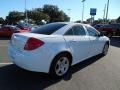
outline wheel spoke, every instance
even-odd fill
[[[61,74],[64,74],[65,72],[64,68],[61,69]]]
[[[61,70],[59,66],[56,70],[56,73],[59,74],[60,74]]]

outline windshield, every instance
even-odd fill
[[[9,27],[13,30],[20,30],[20,28],[16,27]]]
[[[55,23],[50,23],[52,24],[47,24],[42,26],[38,28],[33,30],[31,33],[44,34],[49,35],[53,33],[59,29],[66,25],[67,24]]]

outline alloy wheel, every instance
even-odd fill
[[[55,71],[58,76],[62,76],[63,75],[68,71],[70,64],[69,59],[66,57],[61,57],[57,62],[55,67]]]

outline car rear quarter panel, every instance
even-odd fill
[[[71,53],[71,51],[64,39],[63,36],[59,36],[59,35],[56,37],[43,38],[43,41],[45,41],[45,43],[44,47],[41,48],[45,51],[46,51],[46,57],[48,57],[47,63],[48,61],[48,64],[49,68],[55,56],[64,51],[66,51],[70,53]]]

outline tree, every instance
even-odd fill
[[[4,24],[4,20],[1,16],[0,19],[0,24]]]
[[[7,20],[9,24],[12,24],[17,22],[25,18],[24,15],[24,13],[23,12],[13,11],[11,12],[9,12],[9,14],[6,18],[6,22]]]
[[[27,11],[28,17],[30,19],[34,20],[36,24],[39,24],[42,20],[49,21],[50,17],[46,14],[42,12],[34,10],[30,11],[31,10]]]
[[[116,21],[118,23],[120,23],[120,16],[119,16]]]
[[[70,19],[62,10],[58,10],[60,9],[56,6],[52,5],[44,5],[44,7],[42,8],[36,8],[31,10],[27,10],[27,15],[29,20],[28,21],[30,20],[32,23],[32,19],[36,24],[38,24],[43,20],[47,21],[48,22],[59,22],[70,21]],[[25,20],[25,13],[24,12],[12,11],[13,12],[9,12],[9,14],[6,18],[6,20],[5,20],[7,24],[12,24],[20,21],[21,20]]]
[[[74,22],[76,23],[81,23],[81,20],[77,20],[77,21]]]
[[[98,20],[94,20],[93,25],[100,24],[104,23],[104,20],[99,18]]]
[[[65,21],[69,21],[71,19],[62,11],[60,11],[58,7],[53,5],[44,5],[43,10],[42,8],[43,13],[44,13],[50,16],[50,22],[56,22]]]
[[[116,23],[116,19],[110,19],[112,20],[108,20],[110,21],[107,23],[112,24]]]
[[[89,18],[85,21],[88,23],[91,23],[93,20],[93,18]]]

